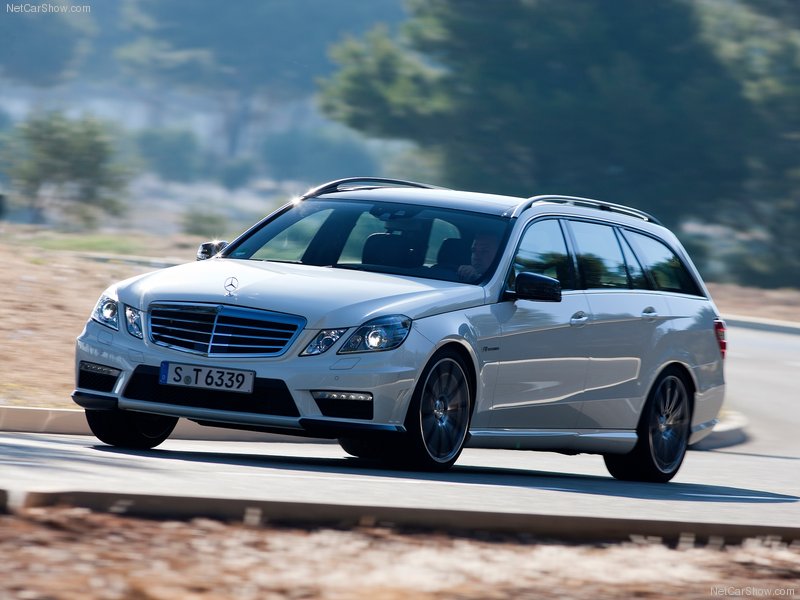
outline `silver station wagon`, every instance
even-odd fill
[[[650,216],[635,209],[583,198],[548,196],[522,198],[450,190],[417,183],[379,178],[350,178],[323,184],[274,212],[233,241],[203,244],[194,262],[135,277],[111,286],[103,293],[77,342],[75,402],[84,408],[91,430],[104,443],[127,448],[152,448],[166,440],[180,417],[205,425],[337,439],[348,454],[405,468],[443,470],[452,466],[465,446],[602,454],[612,476],[622,479],[665,482],[677,473],[688,447],[711,432],[724,397],[725,327],[695,267],[675,236]]]

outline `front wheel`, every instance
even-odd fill
[[[462,450],[468,434],[473,398],[466,366],[462,358],[454,351],[445,349],[434,356],[425,368],[414,392],[406,420],[407,438],[403,461],[405,466],[435,471],[447,470],[456,462]]]
[[[637,432],[638,436],[637,444],[628,455],[604,455],[604,461],[611,475],[618,479],[639,481],[666,482],[673,478],[681,466],[687,449],[689,436],[691,407],[690,394],[682,374],[675,370],[667,370],[657,379],[648,397]]]
[[[103,442],[113,446],[131,449],[150,449],[159,445],[171,434],[178,421],[178,417],[174,417],[114,409],[116,410],[85,410],[87,421],[91,430],[96,437]]]

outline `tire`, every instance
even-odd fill
[[[604,455],[605,464],[613,477],[623,480],[666,483],[672,479],[678,471],[684,459],[688,444],[691,415],[691,395],[684,375],[675,369],[668,369],[659,376],[649,394],[637,429],[638,441],[633,450],[625,455]]]
[[[445,349],[435,354],[423,371],[413,395],[405,423],[407,431],[403,452],[398,457],[404,467],[433,471],[444,471],[450,468],[458,459],[468,435],[473,399],[467,367],[460,355],[451,350]]]
[[[177,423],[178,418],[116,409],[116,410],[85,410],[87,421],[92,432],[101,441],[112,446],[131,449],[150,449],[156,447],[169,437]]]

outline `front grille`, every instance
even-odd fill
[[[280,416],[299,416],[298,410],[286,385],[282,380],[259,378],[255,378],[254,391],[250,394],[159,384],[160,369],[156,367],[140,365],[135,370],[123,393],[124,397],[137,400],[199,408]]]
[[[151,342],[180,350],[210,356],[229,355],[262,356],[277,356],[282,355],[307,323],[302,317],[260,310],[223,305],[181,304],[152,304],[149,313],[149,333]]]

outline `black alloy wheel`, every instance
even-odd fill
[[[616,479],[640,481],[666,482],[672,479],[678,471],[684,459],[688,445],[691,417],[691,401],[689,389],[682,373],[675,369],[669,369],[660,375],[650,392],[637,430],[638,438],[637,444],[629,454],[621,455],[605,455],[604,460],[609,471]]]
[[[459,354],[450,349],[445,349],[434,355],[424,370],[415,390],[406,420],[408,449],[402,461],[409,467],[437,471],[447,470],[457,461],[467,438],[473,401],[473,395],[465,363]]]

